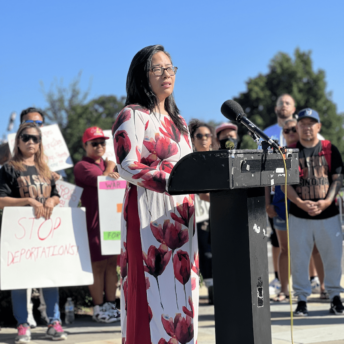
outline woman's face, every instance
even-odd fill
[[[84,145],[84,147],[86,151],[86,155],[91,158],[95,160],[97,160],[103,156],[105,154],[106,150],[106,140],[101,138],[97,139],[96,139],[86,142]]]
[[[192,137],[192,142],[197,152],[198,151],[209,151],[212,144],[212,135],[210,131],[207,127],[199,127],[196,131],[193,138]]]
[[[23,156],[27,158],[32,156],[36,153],[37,153],[40,148],[40,144],[41,138],[37,129],[33,128],[28,128],[21,133],[19,138],[18,147],[20,150]]]
[[[174,87],[175,75],[171,76],[165,69],[161,76],[155,75],[152,70],[149,70],[149,81],[153,92],[156,96],[160,102],[165,100],[169,96],[172,94]],[[159,52],[154,54],[152,58],[151,65],[151,69],[156,68],[157,67],[161,67],[166,68],[172,66],[170,58],[163,52]]]
[[[298,133],[296,131],[296,122],[287,122],[283,127],[283,135],[286,141],[287,145],[288,146],[297,142],[299,139]]]

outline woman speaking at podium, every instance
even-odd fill
[[[121,269],[122,285],[121,302],[122,330],[123,344],[137,344],[196,343],[197,335],[199,283],[197,254],[198,248],[194,222],[194,195],[172,196],[168,194],[167,187],[170,174],[173,167],[181,158],[192,152],[190,138],[185,120],[180,115],[172,94],[174,87],[177,69],[172,63],[170,56],[160,44],[143,48],[135,55],[128,71],[126,87],[127,95],[125,108],[120,112],[113,127],[114,145],[120,176],[128,181],[122,215],[121,250]]]

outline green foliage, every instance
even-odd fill
[[[247,91],[240,94],[235,100],[240,103],[250,119],[259,127],[264,128],[276,123],[277,121],[274,109],[277,99],[281,94],[288,93],[295,99],[297,112],[304,108],[308,107],[315,110],[319,113],[322,124],[322,135],[336,145],[343,154],[344,152],[344,143],[343,114],[337,114],[336,110],[336,106],[331,99],[331,93],[326,92],[325,72],[322,70],[314,71],[311,58],[311,51],[303,52],[296,48],[294,55],[294,59],[285,53],[280,52],[274,56],[269,65],[269,71],[266,75],[261,74],[247,81]],[[244,136],[241,148],[249,148],[256,147],[255,143],[247,137]],[[247,133],[247,129],[239,124],[239,131],[240,135]]]
[[[84,154],[84,150],[82,144],[82,136],[85,129],[94,126],[98,126],[104,130],[111,129],[117,114],[124,106],[125,97],[118,99],[115,95],[101,96],[87,102],[88,92],[81,93],[79,86],[81,74],[79,74],[75,81],[70,85],[69,89],[64,88],[62,84],[59,85],[55,83],[54,89],[45,94],[46,99],[48,106],[45,110],[48,116],[48,122],[58,124],[64,137],[74,163],[79,162]],[[69,182],[74,183],[73,169],[67,169],[66,171]]]

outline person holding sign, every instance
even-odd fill
[[[114,147],[120,176],[129,182],[123,203],[121,230],[121,260],[122,294],[121,292],[122,340],[125,344],[189,343],[193,344],[197,343],[199,286],[198,265],[198,245],[194,222],[194,195],[168,195],[168,182],[173,166],[181,159],[192,152],[188,128],[185,121],[180,115],[172,94],[176,77],[177,67],[173,66],[170,56],[160,44],[144,48],[135,55],[131,63],[127,77],[126,89],[127,93],[126,106],[119,114],[113,127]]]
[[[0,169],[0,208],[14,206],[18,207],[25,206],[29,206],[33,207],[35,218],[43,217],[49,219],[55,206],[59,203],[59,195],[56,189],[54,179],[45,161],[42,143],[42,136],[39,127],[33,122],[21,124],[16,135],[14,149],[14,156]],[[58,288],[42,288],[47,307],[47,313],[49,320],[48,329],[45,336],[54,340],[63,340],[67,337],[61,326]],[[12,298],[13,312],[18,324],[18,334],[14,343],[25,343],[31,341],[31,335],[30,328],[27,323],[28,316],[27,305],[27,290],[12,290],[11,294]]]
[[[87,227],[93,272],[94,276],[94,284],[89,286],[90,293],[94,302],[93,317],[94,321],[108,323],[115,322],[120,320],[120,314],[115,305],[117,282],[117,255],[101,255],[101,249],[98,196],[97,181],[97,176],[108,176],[118,180],[119,174],[114,172],[116,165],[114,162],[107,159],[105,161],[101,158],[105,154],[106,148],[106,141],[110,137],[106,137],[101,129],[97,127],[92,127],[85,130],[82,138],[83,144],[86,154],[81,161],[76,164],[74,168],[75,181],[76,185],[84,189],[81,198],[82,206],[86,208],[86,213]],[[104,305],[104,290],[107,302]]]

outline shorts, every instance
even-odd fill
[[[286,221],[278,216],[273,218],[273,222],[275,229],[283,231],[286,231],[287,230],[286,225]]]

